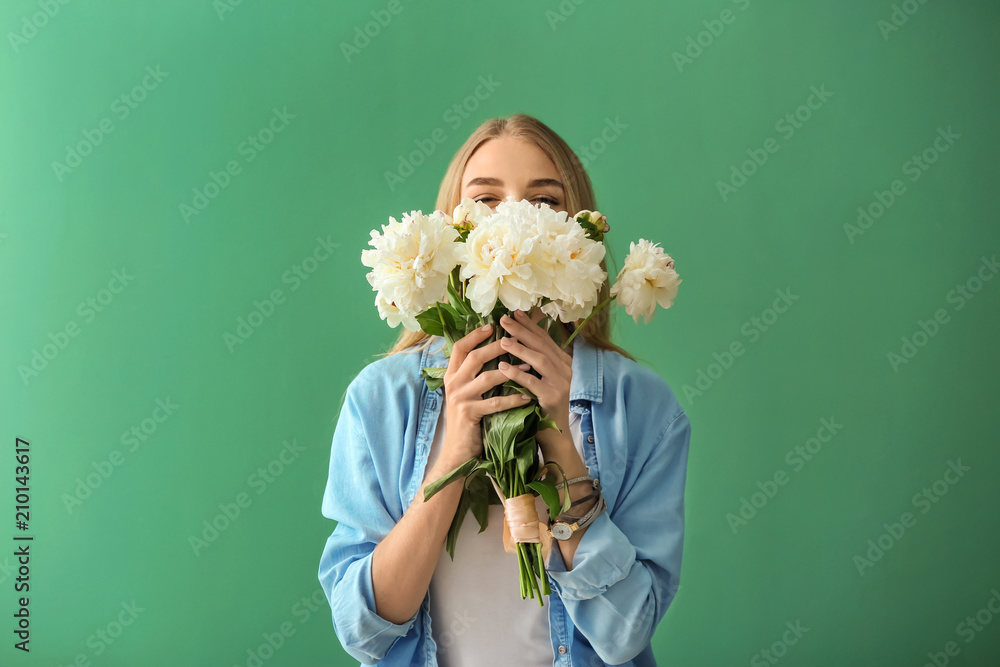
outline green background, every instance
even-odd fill
[[[334,525],[320,514],[331,440],[346,384],[397,336],[378,316],[360,257],[371,230],[410,209],[432,210],[448,159],[482,119],[524,111],[550,125],[583,157],[613,231],[607,241],[618,268],[632,239],[658,240],[673,257],[683,282],[674,306],[644,326],[618,313],[614,339],[666,378],[692,419],[682,587],[652,640],[660,665],[757,665],[775,641],[786,665],[922,665],[953,640],[960,651],[949,665],[994,665],[1000,655],[1000,619],[981,611],[1000,586],[996,414],[999,281],[984,262],[1000,249],[996,210],[998,7],[994,2],[597,2],[426,3],[407,1],[362,49],[343,51],[389,3],[54,3],[15,1],[0,8],[0,271],[3,535],[3,665],[69,665],[81,655],[99,665],[239,665],[285,622],[295,631],[264,665],[357,664],[340,648],[316,574],[323,545]],[[31,442],[31,654],[13,650],[14,437]],[[198,553],[189,541],[243,492],[251,503]],[[282,300],[245,341],[228,346],[225,336],[277,289]],[[898,179],[906,189],[859,235],[844,229]],[[785,455],[815,437],[824,417],[843,427],[798,470]],[[771,139],[778,150],[725,197],[718,186]],[[440,128],[446,139],[390,189],[385,177]],[[180,212],[233,159],[239,169],[196,216]],[[785,480],[744,525],[726,519],[781,471]],[[53,167],[104,122],[114,126],[68,174]],[[940,308],[943,321],[904,364],[890,361]],[[276,108],[294,116],[253,155],[240,145],[271,123]],[[958,460],[969,469],[932,504],[914,504]],[[142,610],[111,644],[95,638],[132,602]],[[318,250],[320,240],[338,246],[297,283],[288,274]],[[287,441],[301,450],[267,482],[255,472],[274,464]],[[881,536],[889,551],[860,572],[857,562]],[[809,629],[794,645],[780,647],[787,621]],[[779,289],[797,297],[784,313],[768,312]],[[958,626],[979,612],[992,621],[970,636]],[[129,449],[121,435],[144,422],[150,434]],[[883,534],[906,511],[915,518],[898,539]],[[100,482],[82,502],[66,503],[88,476]],[[980,290],[959,305],[947,296],[961,284]],[[933,142],[947,128],[959,136],[938,155]],[[481,76],[498,84],[483,100],[473,100]],[[927,169],[907,174],[907,162],[927,150]],[[178,406],[158,424],[157,399]],[[797,112],[801,121],[790,136],[781,119]],[[813,86],[831,95],[806,109]],[[113,271],[133,276],[122,290]]]

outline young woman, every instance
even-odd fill
[[[322,514],[338,522],[323,551],[318,574],[330,603],[335,631],[346,651],[366,665],[656,665],[649,640],[678,590],[684,526],[683,502],[690,428],[689,420],[666,382],[610,341],[609,306],[594,315],[564,351],[544,328],[538,309],[499,322],[507,340],[495,340],[491,327],[472,332],[455,343],[450,360],[443,356],[440,337],[405,330],[388,354],[365,367],[349,385],[334,434]],[[538,432],[541,461],[558,461],[569,479],[583,478],[560,491],[579,503],[568,514],[590,520],[566,539],[553,539],[546,566],[552,592],[543,605],[519,596],[517,556],[503,550],[503,506],[490,504],[488,529],[481,533],[470,511],[465,518],[452,561],[444,546],[464,485],[453,482],[425,503],[422,489],[471,457],[483,454],[479,421],[486,415],[524,404],[515,396],[482,399],[485,391],[510,379],[530,389],[546,414],[561,427]],[[522,114],[488,121],[476,129],[454,157],[440,187],[436,208],[450,213],[466,196],[493,208],[508,196],[572,213],[597,208],[589,177],[567,143],[537,119]],[[430,393],[420,374],[423,366],[447,367],[443,387]],[[519,366],[483,371],[484,364],[506,352],[525,362]],[[561,341],[575,329],[572,323],[556,330]],[[537,499],[540,520],[548,519],[548,507]],[[604,281],[599,302],[609,297],[610,282]]]

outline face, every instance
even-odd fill
[[[540,148],[529,141],[508,136],[489,140],[478,147],[467,163],[462,179],[461,198],[468,197],[482,202],[495,210],[497,204],[508,196],[512,196],[517,201],[527,199],[533,204],[545,203],[556,211],[566,211],[563,187],[554,164]]]
[[[567,211],[565,193],[555,165],[541,149],[532,142],[504,135],[481,144],[468,161],[462,179],[461,198],[470,198],[480,201],[495,210],[497,205],[509,195],[517,201],[525,199],[536,205],[544,203],[556,211]],[[542,314],[534,307],[529,313],[536,321]]]

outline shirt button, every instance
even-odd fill
[[[558,648],[558,650],[560,654],[564,654],[567,652],[567,648],[565,646],[561,645]]]
[[[587,438],[588,443],[593,443],[594,441],[594,439],[593,435],[588,435]]]

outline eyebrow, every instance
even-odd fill
[[[493,177],[478,177],[470,180],[465,187],[469,187],[475,185],[498,186],[503,186],[503,180]],[[544,178],[542,179],[536,179],[528,183],[529,188],[552,186],[564,190],[564,187],[559,180],[550,178]]]

